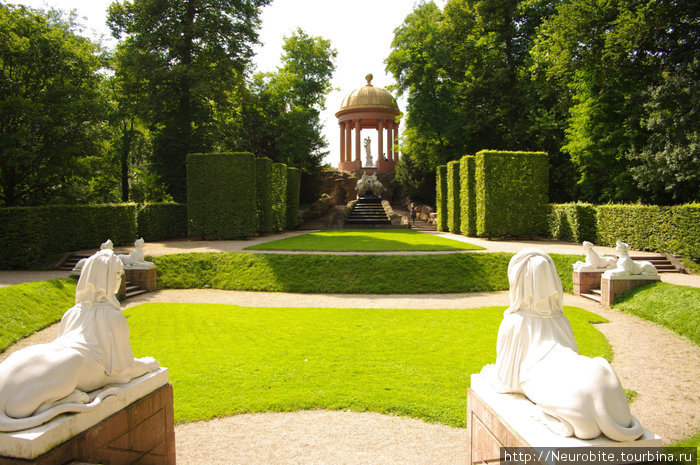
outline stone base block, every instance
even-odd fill
[[[114,396],[106,398],[94,412],[61,415],[45,425],[14,433],[0,433],[0,465],[46,465],[65,464],[73,462],[109,465],[175,465],[175,446],[172,386],[167,383],[167,369],[162,369],[131,381],[123,399]]]
[[[603,436],[590,440],[559,436],[552,432],[542,423],[536,420],[539,414],[539,408],[522,395],[516,394],[502,394],[495,391],[481,375],[476,374],[471,376],[471,387],[468,391],[467,408],[468,464],[500,464],[501,447],[512,448],[516,447],[534,449],[538,448],[559,449],[600,447],[661,447],[661,438],[646,429],[642,438],[635,441],[624,443],[613,441]]]
[[[639,276],[629,277],[610,278],[603,276],[601,279],[601,293],[602,299],[601,303],[609,307],[616,300],[624,293],[628,291],[641,286],[650,282],[660,281],[659,275],[654,275],[652,276]]]
[[[591,289],[599,289],[601,285],[601,277],[604,271],[605,270],[599,271],[573,271],[573,287],[574,295],[580,296],[582,294],[587,294],[591,293]]]
[[[125,280],[129,281],[134,284],[150,292],[157,290],[156,279],[156,268],[151,268],[149,269],[125,269]]]

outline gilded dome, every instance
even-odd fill
[[[390,93],[383,89],[372,86],[371,83],[373,76],[370,74],[366,76],[367,81],[367,85],[351,92],[344,98],[340,107],[339,112],[347,110],[364,109],[370,109],[393,110],[399,112],[398,106],[395,100]]]

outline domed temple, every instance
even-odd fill
[[[363,87],[352,91],[343,100],[340,108],[336,115],[340,128],[340,161],[338,169],[343,172],[359,172],[376,173],[394,170],[395,165],[398,161],[398,134],[399,124],[396,117],[401,114],[396,101],[390,93],[383,89],[372,86],[371,81],[373,77],[370,73],[366,76],[367,84]],[[361,137],[361,129],[376,129],[378,134],[376,150],[373,155],[369,137],[363,141]],[[361,149],[364,144],[366,159],[362,159]]]

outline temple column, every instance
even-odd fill
[[[352,161],[352,127],[350,121],[345,121],[345,142],[346,146],[345,151],[346,161]]]
[[[344,121],[339,123],[340,133],[340,137],[339,141],[340,145],[340,161],[341,163],[345,162],[345,125]]]
[[[360,140],[361,134],[361,120],[358,118],[355,123],[355,132],[356,130],[355,139],[355,152],[356,156],[355,161],[361,164],[361,138]]]
[[[398,148],[399,140],[399,124],[400,123],[396,122],[393,125],[394,128],[393,133],[394,147],[395,145],[394,156],[394,160],[397,164],[398,163],[399,159],[399,152]]]
[[[380,169],[384,164],[384,139],[383,141],[384,124],[383,120],[379,119],[378,118],[377,123],[378,140],[377,143],[378,150],[377,159],[377,169]]]
[[[393,161],[393,139],[392,135],[394,123],[390,122],[387,125],[386,129],[387,133],[387,160],[391,161],[392,159]]]

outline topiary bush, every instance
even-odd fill
[[[300,173],[298,168],[292,167],[287,167],[287,178],[286,201],[286,229],[291,229],[296,228],[299,224],[299,210],[300,180]]]
[[[111,239],[116,246],[133,242],[137,233],[135,204],[104,204],[102,205],[56,205],[32,207],[14,207],[0,208],[0,265],[3,269],[26,268],[43,263],[57,255],[76,250],[96,248],[107,239]]]
[[[460,218],[461,214],[460,195],[460,161],[450,161],[447,165],[447,201],[446,205],[447,211],[447,227],[450,232],[458,234],[461,232],[461,223]]]
[[[137,212],[137,218],[138,236],[147,241],[152,241],[182,238],[187,236],[187,205],[173,202],[165,202],[161,203],[147,203],[140,206]]]
[[[476,236],[476,207],[475,162],[475,156],[471,155],[466,155],[460,161],[460,206],[461,210],[460,215],[461,233],[468,236]]]
[[[594,205],[586,203],[568,203],[566,204],[550,204],[550,210],[548,214],[548,236],[555,239],[577,242],[589,241],[593,242],[597,242],[597,210]]]
[[[476,188],[476,209],[477,235],[484,237],[532,237],[545,234],[547,230],[548,194],[548,161],[547,154],[543,152],[512,152],[484,150],[476,154],[475,172]]]
[[[700,203],[672,206],[624,205],[601,205],[597,207],[598,240],[601,245],[614,246],[617,240],[621,240],[627,243],[634,249],[663,253],[684,255],[695,260],[700,259]]]
[[[272,210],[272,230],[278,232],[285,229],[287,219],[286,214],[287,169],[286,165],[282,163],[273,163],[271,167],[271,188]]]
[[[266,157],[260,157],[255,159],[256,167],[256,208],[258,221],[257,224],[257,231],[260,233],[265,233],[272,230],[272,207],[271,184],[271,174],[272,160]]]
[[[188,154],[187,162],[188,235],[217,239],[235,239],[250,236],[256,232],[258,221],[256,211],[256,172],[255,155],[247,152],[228,153]]]
[[[447,188],[447,165],[442,165],[437,167],[436,174],[436,216],[437,222],[436,226],[438,231],[447,231],[447,195],[448,197]]]

